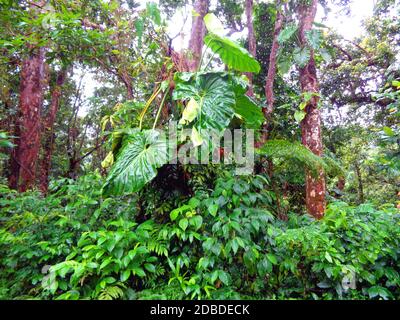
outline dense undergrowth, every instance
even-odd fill
[[[97,174],[83,176],[76,181],[64,179],[53,182],[50,194],[46,198],[35,192],[21,194],[0,186],[0,298],[5,299],[286,299],[400,299],[400,245],[400,213],[394,206],[374,207],[366,203],[355,207],[339,201],[332,201],[323,220],[318,221],[296,212],[288,212],[284,221],[276,216],[276,197],[267,178],[263,176],[234,176],[226,170],[216,176],[215,186],[207,189],[205,181],[198,181],[204,188],[196,188],[195,178],[191,181],[194,192],[185,196],[162,196],[150,192],[151,187],[134,196],[101,198],[102,178]]]

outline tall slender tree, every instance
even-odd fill
[[[323,152],[323,146],[321,132],[321,118],[320,111],[318,107],[319,95],[319,86],[314,56],[314,52],[311,50],[310,58],[307,64],[303,67],[299,68],[301,89],[303,93],[312,94],[311,98],[307,103],[305,108],[306,114],[301,123],[302,135],[302,143],[318,156],[322,156]],[[324,172],[321,168],[316,176],[307,170],[306,175],[306,204],[308,213],[318,219],[323,217],[325,210],[326,203],[325,198],[326,189]],[[307,41],[306,36],[307,32],[311,30],[316,15],[318,0],[312,0],[307,2],[301,1],[298,6],[299,30],[299,39],[302,47],[307,46]]]
[[[49,174],[50,172],[52,155],[54,147],[54,126],[56,118],[57,112],[59,108],[62,87],[66,78],[67,70],[68,69],[64,68],[57,73],[55,83],[53,89],[52,87],[50,106],[43,127],[44,144],[43,147],[43,156],[41,160],[40,168],[39,187],[43,193],[47,193],[49,181]]]
[[[17,122],[19,137],[16,141],[17,147],[13,161],[15,164],[9,180],[12,187],[18,187],[18,191],[25,191],[35,185],[36,179],[36,168],[38,160],[40,147],[41,115],[41,111],[43,100],[46,77],[45,72],[45,63],[44,59],[45,51],[45,47],[40,48],[32,48],[31,54],[23,62],[21,73],[20,89],[19,118]]]
[[[200,60],[202,53],[203,46],[203,42],[206,30],[203,18],[207,14],[209,7],[209,0],[196,0],[194,4],[194,13],[192,23],[191,36],[189,42],[189,55],[188,59],[189,61],[188,66],[189,64],[190,71],[195,71],[199,66]]]
[[[274,104],[274,94],[273,90],[274,82],[276,75],[276,68],[278,52],[279,48],[278,37],[281,31],[283,23],[283,17],[280,6],[280,1],[277,1],[276,8],[276,17],[273,36],[273,40],[270,53],[269,59],[269,63],[267,77],[265,87],[265,91],[267,103],[267,107],[263,112],[268,120],[273,112]]]
[[[9,186],[22,192],[34,187],[36,183],[37,173],[37,169],[40,147],[41,123],[41,111],[44,98],[44,91],[47,85],[47,70],[45,62],[45,58],[46,48],[35,41],[28,41],[25,46],[26,50],[21,64],[20,71],[19,103],[18,116],[15,123],[14,133],[16,137],[14,141],[16,147],[11,154],[10,165]],[[27,16],[33,20],[41,13],[46,2],[44,1],[38,1],[25,3]]]
[[[249,52],[254,56],[252,57],[256,57],[256,40],[254,31],[253,20],[253,7],[254,3],[253,0],[246,0],[245,3],[246,22],[248,31],[248,46]],[[247,76],[249,80],[249,89],[247,93],[250,96],[254,96],[253,83],[253,74],[251,73],[246,73]]]
[[[262,132],[260,144],[265,143],[268,138],[268,133],[271,128],[271,119],[274,107],[274,94],[273,90],[276,73],[276,68],[278,53],[279,48],[278,37],[282,29],[283,23],[283,16],[281,10],[281,6],[280,1],[277,1],[276,6],[276,17],[274,29],[273,38],[271,49],[269,57],[268,71],[265,86],[265,92],[267,104],[263,109],[263,111],[265,118],[265,122],[263,126],[263,132]]]

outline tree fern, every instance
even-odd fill
[[[106,288],[102,289],[98,296],[98,299],[101,300],[114,300],[122,298],[124,294],[124,290],[122,290],[126,288],[123,284],[116,284],[118,285],[108,286]]]
[[[285,140],[277,139],[267,141],[257,152],[257,153],[273,158],[279,158],[283,159],[287,161],[293,161],[305,167],[315,173],[318,172],[318,169],[327,169],[327,165],[322,158],[314,154],[307,148],[301,144],[297,142],[292,142]]]
[[[262,155],[272,158],[279,158],[288,161],[294,162],[310,170],[314,173],[317,173],[319,169],[323,169],[328,175],[335,176],[344,175],[344,170],[339,163],[329,151],[322,157],[317,156],[304,146],[298,142],[292,142],[281,139],[267,141],[257,152]]]
[[[326,169],[327,173],[331,176],[344,176],[345,174],[345,170],[336,158],[333,153],[329,151],[325,151],[324,154],[323,158],[322,158],[326,165]]]

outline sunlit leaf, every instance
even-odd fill
[[[295,120],[300,123],[305,117],[306,116],[306,112],[305,112],[301,110],[296,110],[294,116]]]
[[[228,67],[238,71],[245,72],[251,72],[258,73],[261,69],[260,65],[255,58],[251,56],[249,52],[238,44],[231,40],[225,37],[221,37],[213,33],[209,33],[204,39],[205,44],[210,47],[212,51],[219,55],[221,59]]]
[[[187,124],[192,122],[197,116],[199,112],[199,105],[195,99],[193,98],[191,98],[188,103],[182,114],[182,117],[180,121],[178,122],[181,124]]]
[[[221,36],[224,34],[224,28],[220,20],[212,13],[208,13],[208,14],[204,16],[204,19],[205,25],[208,31],[214,34]]]

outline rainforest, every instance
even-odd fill
[[[0,1],[0,300],[400,300],[400,2],[396,0],[91,0]]]

